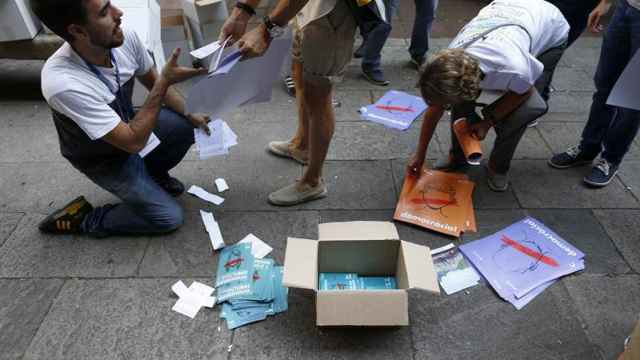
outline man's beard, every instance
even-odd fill
[[[116,48],[122,45],[124,41],[124,36],[120,27],[118,32],[123,37],[118,38],[114,31],[109,38],[104,38],[93,33],[90,33],[90,40],[93,45],[107,49],[111,49]]]

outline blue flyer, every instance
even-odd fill
[[[395,277],[359,277],[360,283],[360,289],[369,290],[382,290],[397,289]]]
[[[359,111],[362,119],[378,123],[388,127],[401,130],[405,130],[411,126],[412,122],[426,110],[427,106],[423,99],[420,97],[408,94],[404,92],[391,90],[386,93],[374,104],[362,107]]]
[[[319,290],[358,290],[359,286],[358,275],[355,273],[320,273],[319,278]]]
[[[235,282],[245,282],[249,284],[254,271],[254,258],[251,252],[251,244],[247,243],[240,243],[234,245],[225,247],[220,253],[218,266],[215,286],[219,287],[223,285]]]

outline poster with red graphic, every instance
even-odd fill
[[[461,232],[470,231],[476,232],[475,214],[472,203],[472,193],[475,185],[464,174],[452,173],[423,169],[419,177],[406,175],[394,216],[395,220],[410,223],[452,236],[459,237]]]
[[[584,269],[584,254],[539,221],[530,216],[494,234],[459,246],[460,250],[496,291],[499,295],[519,308],[524,305],[521,300],[529,301],[558,278]]]

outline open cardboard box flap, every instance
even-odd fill
[[[415,288],[438,294],[440,292],[437,280],[437,274],[435,270],[429,248],[427,247],[411,243],[405,241],[401,241],[401,251],[399,255],[396,277],[400,287],[407,289]]]
[[[283,285],[289,287],[316,290],[318,273],[317,269],[318,259],[318,242],[314,240],[295,238],[289,237],[287,241],[285,256],[283,279]]]
[[[394,224],[390,222],[376,221],[354,221],[350,222],[336,222],[319,224],[319,240],[383,240],[400,239],[397,230]]]

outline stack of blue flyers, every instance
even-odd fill
[[[427,106],[421,97],[411,95],[404,92],[394,90],[390,90],[374,104],[362,107],[359,112],[362,119],[378,123],[388,127],[401,130],[405,130],[409,128],[414,120],[426,110]]]
[[[221,252],[220,262],[218,266],[218,278],[216,284],[222,283],[217,287],[217,299],[222,305],[221,317],[227,319],[227,325],[230,330],[247,324],[263,320],[269,316],[288,310],[288,289],[282,286],[283,266],[275,266],[274,259],[255,259],[251,254],[251,243],[243,243],[228,247]],[[242,272],[242,276],[233,272]],[[232,267],[237,267],[232,270],[228,269]],[[248,271],[248,276],[243,272]]]
[[[368,276],[362,277],[355,273],[320,273],[319,278],[319,290],[382,290],[397,289],[396,281],[394,277],[389,276],[385,277],[370,277]]]

